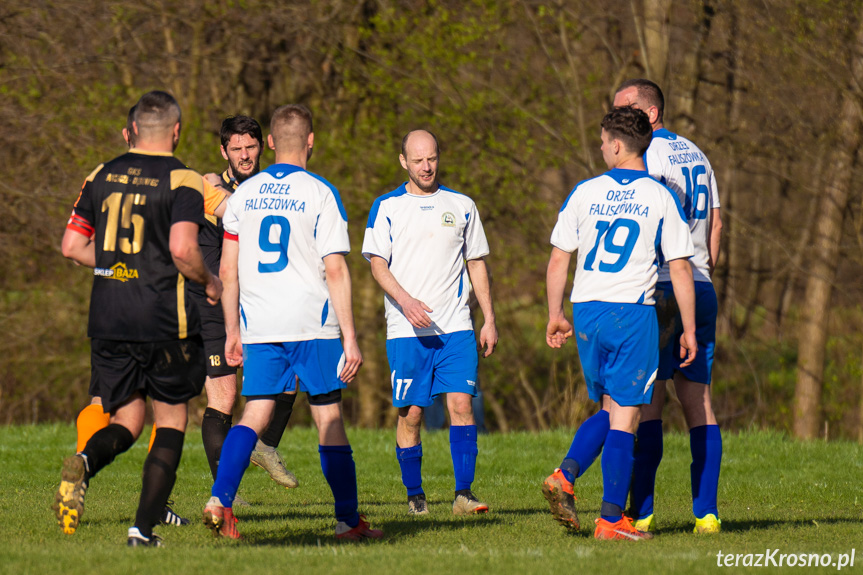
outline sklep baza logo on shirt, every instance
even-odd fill
[[[138,269],[128,269],[124,263],[120,262],[109,268],[94,268],[94,275],[106,278],[125,282],[131,279],[138,279]]]
[[[455,227],[455,215],[450,212],[445,212],[442,216],[441,221],[441,225],[445,227]]]

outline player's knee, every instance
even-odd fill
[[[456,394],[453,393],[449,394],[447,403],[451,419],[452,422],[457,422],[473,418],[473,414],[472,397],[467,394]]]
[[[226,377],[212,378],[208,377],[205,384],[207,395],[208,406],[223,413],[231,413],[237,397],[236,381],[235,376],[224,376]]]
[[[422,425],[423,408],[418,406],[411,406],[407,408],[403,408],[399,410],[399,417],[403,420],[405,425],[411,428],[418,428]]]

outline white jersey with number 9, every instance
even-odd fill
[[[294,165],[275,164],[243,183],[228,200],[223,220],[226,240],[239,240],[240,325],[242,343],[289,342],[339,338],[340,333],[338,321],[330,303],[323,258],[334,253],[346,254],[350,250],[346,213],[336,189],[324,179]]]

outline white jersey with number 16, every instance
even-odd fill
[[[711,210],[720,207],[715,176],[707,157],[693,142],[663,128],[654,131],[652,141],[644,157],[647,170],[651,175],[676,193],[681,204],[690,228],[695,252],[691,259],[694,281],[710,282],[709,255],[710,224]],[[659,281],[669,281],[669,270],[666,265],[660,269]]]

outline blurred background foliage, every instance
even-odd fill
[[[603,172],[598,125],[622,79],[648,76],[665,88],[667,126],[693,139],[709,156],[719,179],[725,225],[723,253],[715,279],[722,314],[713,389],[717,414],[725,429],[768,427],[791,431],[799,394],[799,351],[815,344],[825,349],[819,394],[804,407],[817,415],[818,436],[863,439],[861,200],[858,149],[843,140],[844,102],[860,103],[855,73],[860,1],[616,0],[610,2],[511,0],[313,0],[305,2],[262,0],[111,1],[37,0],[0,6],[0,195],[3,216],[0,222],[0,423],[71,420],[87,400],[89,357],[86,330],[90,275],[60,256],[59,242],[78,188],[94,166],[124,151],[121,133],[127,111],[143,92],[160,88],[174,93],[183,108],[183,133],[177,156],[200,172],[224,170],[217,133],[223,116],[249,113],[266,126],[275,107],[288,102],[306,103],[315,113],[316,147],[309,167],[339,187],[350,217],[355,311],[366,363],[345,404],[351,422],[370,428],[394,424],[384,344],[383,298],[358,250],[371,201],[399,185],[405,176],[397,161],[401,137],[412,128],[430,128],[440,138],[442,182],[476,199],[489,238],[500,343],[498,351],[480,364],[489,428],[502,431],[576,425],[596,408],[587,400],[574,345],[554,352],[543,343],[546,317],[544,282],[550,234],[563,199],[577,182]],[[831,259],[827,303],[805,307],[829,325],[823,345],[808,339],[804,302],[824,190],[832,183],[839,151],[850,156],[849,185],[839,209],[839,236]],[[684,427],[679,409],[670,405],[665,425]]]

